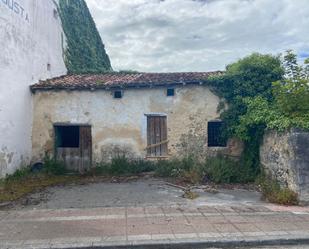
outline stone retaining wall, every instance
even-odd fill
[[[260,150],[260,155],[261,163],[266,172],[274,178],[278,180],[281,185],[285,186],[298,193],[301,202],[309,202],[309,132],[293,130],[293,131],[283,133],[279,133],[274,131],[267,132],[264,137]]]

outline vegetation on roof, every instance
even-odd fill
[[[59,0],[59,11],[62,22],[63,29],[66,36],[67,48],[65,52],[65,62],[69,73],[100,73],[108,71],[112,71],[110,60],[105,50],[105,48],[95,24],[88,8],[84,0]]]

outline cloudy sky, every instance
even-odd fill
[[[114,70],[125,70],[129,69],[148,72],[183,71],[207,71],[224,69],[225,65],[253,52],[268,53],[279,53],[289,49],[294,49],[301,58],[309,56],[309,0],[86,0],[104,42],[113,66]]]

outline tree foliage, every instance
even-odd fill
[[[283,63],[285,70],[285,75],[283,79],[272,83],[273,100],[270,100],[262,96],[247,98],[243,101],[247,106],[247,110],[245,114],[240,117],[240,122],[236,129],[238,136],[246,140],[250,139],[250,135],[249,128],[257,125],[265,127],[267,129],[273,129],[279,131],[283,131],[294,127],[304,129],[309,129],[309,76],[307,70],[307,63],[303,66],[298,64],[296,55],[290,51],[287,52],[283,59]]]
[[[229,108],[220,115],[225,124],[222,133],[227,137],[239,136],[240,133],[245,133],[245,150],[241,162],[244,168],[246,168],[253,174],[257,174],[259,171],[259,145],[266,125],[262,122],[257,122],[253,124],[248,122],[247,126],[240,126],[240,123],[245,124],[240,118],[249,112],[248,99],[258,96],[264,100],[265,99],[267,103],[273,99],[272,86],[272,82],[281,80],[283,79],[284,71],[279,57],[255,53],[225,67],[227,72],[222,76],[211,79],[210,84],[216,92],[227,100]]]
[[[59,10],[62,22],[64,33],[65,31],[67,45],[65,62],[69,73],[99,73],[113,70],[108,56],[106,53],[103,43],[87,6],[84,0],[59,0]]]
[[[309,59],[305,60],[304,66],[298,64],[296,55],[292,51],[288,50],[286,55],[284,57],[284,64],[286,69],[286,73],[285,77],[283,81],[278,81],[273,83],[273,93],[275,97],[275,103],[277,107],[283,114],[288,116],[292,118],[304,116],[302,115],[309,113],[309,69],[308,71]]]
[[[277,81],[282,79],[284,72],[281,63],[280,58],[269,55],[264,55],[255,53],[225,67],[226,69],[226,73],[219,77],[215,77],[210,83],[218,94],[226,99],[229,105],[229,109],[222,113],[221,117],[225,122],[224,132],[226,137],[235,136],[237,126],[239,123],[239,117],[247,112],[247,105],[243,100],[248,97],[262,96],[268,100],[272,100],[272,82]]]

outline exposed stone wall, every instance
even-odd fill
[[[268,174],[279,181],[282,186],[285,186],[298,193],[301,201],[309,202],[309,132],[295,131],[280,133],[272,131],[267,133],[264,137],[260,152],[260,157],[262,165]]]
[[[238,143],[230,142],[228,148],[207,148],[207,121],[218,119],[220,115],[217,110],[220,99],[205,86],[184,86],[176,88],[174,97],[166,97],[166,88],[136,89],[124,90],[124,95],[122,99],[114,99],[111,91],[102,90],[90,91],[37,91],[34,95],[33,153],[33,160],[40,160],[46,151],[52,155],[54,148],[54,138],[53,123],[89,124],[92,128],[93,158],[95,162],[107,160],[114,155],[124,153],[132,157],[146,157],[145,149],[147,145],[147,119],[145,114],[163,114],[167,116],[167,131],[169,143],[168,147],[170,156],[183,156],[189,153],[193,153],[199,156],[218,151],[229,153],[240,151]]]
[[[48,0],[30,0],[24,1],[20,0],[0,1],[0,108],[0,178],[6,174],[13,173],[18,167],[28,165],[31,158],[32,106],[32,100],[29,88],[31,84],[38,82],[38,80],[58,76],[66,73],[63,57],[63,44],[65,40],[60,19],[57,15],[55,3],[58,1]]]

